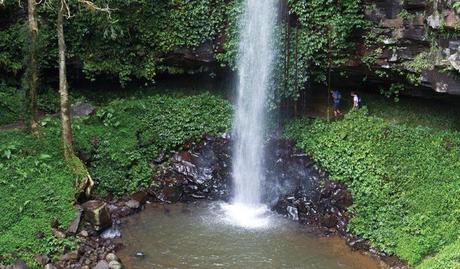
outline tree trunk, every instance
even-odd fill
[[[60,0],[58,4],[57,34],[58,34],[59,62],[59,87],[61,115],[61,137],[64,150],[64,155],[67,160],[70,160],[74,155],[72,136],[71,121],[70,109],[68,91],[68,87],[66,73],[66,55],[65,53],[66,49],[64,35],[64,17],[67,10],[67,6],[64,0]]]
[[[38,104],[37,106],[38,98],[38,74],[37,51],[37,44],[38,26],[36,14],[36,4],[35,0],[28,0],[28,19],[29,47],[29,57],[27,77],[28,84],[29,88],[29,95],[30,101],[29,105],[30,115],[30,126],[33,136],[38,137],[40,134],[38,121]]]

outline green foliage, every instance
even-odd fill
[[[141,98],[117,99],[104,106],[94,116],[72,122],[77,152],[91,153],[94,158],[91,163],[90,172],[97,184],[97,188],[102,195],[109,192],[120,195],[132,192],[143,186],[149,186],[153,181],[154,172],[151,166],[152,161],[162,152],[168,153],[186,143],[199,140],[204,134],[218,135],[227,130],[230,124],[231,108],[229,102],[206,93],[198,95],[180,98],[164,95],[156,95]],[[64,248],[73,248],[79,243],[73,238],[58,240],[51,236],[50,220],[57,219],[65,229],[74,217],[73,202],[77,180],[86,174],[86,169],[82,167],[80,160],[72,160],[71,165],[64,163],[60,142],[60,120],[48,117],[42,121],[43,136],[37,141],[27,134],[16,130],[0,131],[0,202],[2,214],[0,221],[0,259],[1,263],[11,263],[17,258],[23,259],[29,264],[34,264],[33,255],[39,253],[48,254],[51,258],[61,255]],[[43,233],[43,237],[37,235]]]
[[[389,102],[384,96],[372,94],[360,93],[368,108],[370,113],[370,114],[384,119],[388,122],[399,124],[404,124],[412,127],[425,126],[435,129],[446,130],[455,130],[460,131],[460,118],[456,115],[460,115],[460,108],[454,105],[448,103],[436,102],[429,100],[414,98],[409,98],[401,97],[398,102]]]
[[[150,163],[162,152],[169,153],[170,150],[176,149],[187,142],[192,142],[200,139],[203,134],[217,135],[227,130],[230,124],[231,109],[228,102],[208,94],[201,95],[179,98],[162,95],[156,95],[145,98],[135,98],[127,100],[118,99],[99,109],[97,114],[81,125],[75,128],[76,144],[77,148],[84,152],[93,153],[95,158],[90,167],[90,171],[98,186],[98,190],[103,193],[112,193],[116,195],[121,195],[135,191],[141,186],[150,186],[153,173]]]
[[[398,102],[399,100],[399,94],[405,90],[405,86],[403,84],[399,83],[392,83],[388,89],[381,88],[380,91],[381,94],[388,98],[393,98],[395,102]]]
[[[100,12],[93,12],[74,1],[69,1],[72,17],[64,24],[67,44],[67,53],[71,67],[83,72],[88,79],[95,79],[100,75],[110,75],[118,78],[123,84],[134,78],[138,78],[153,81],[156,72],[175,72],[192,71],[180,66],[169,63],[166,56],[178,49],[184,48],[193,50],[206,43],[211,44],[211,50],[217,53],[217,59],[225,64],[234,60],[234,52],[225,49],[233,47],[232,41],[225,45],[220,42],[228,35],[226,25],[236,25],[236,6],[233,4],[239,1],[215,0],[194,1],[186,0],[171,1],[167,0],[154,1],[138,0],[129,1],[115,0],[108,4],[113,10],[110,17]],[[24,69],[24,58],[18,48],[26,49],[27,45],[24,39],[25,17],[17,15],[21,9],[16,2],[8,3],[7,9],[3,11],[0,21],[0,70],[16,73]],[[51,2],[44,5],[38,5],[39,25],[40,66],[44,70],[55,69],[57,65],[57,57],[55,25],[56,7]],[[105,6],[107,1],[94,1],[101,6]],[[235,31],[232,27],[229,31]]]
[[[457,239],[460,233],[457,228],[460,223],[458,216],[460,209],[460,137],[458,132],[450,131],[438,131],[424,127],[412,127],[387,123],[383,119],[367,115],[366,108],[348,113],[343,120],[331,123],[320,121],[295,121],[287,127],[285,136],[297,141],[299,147],[311,154],[330,174],[332,179],[345,183],[353,194],[355,204],[349,209],[353,216],[348,227],[351,232],[370,240],[373,246],[389,253],[395,254],[413,265],[419,264],[426,256],[437,254],[452,257],[452,249],[442,249]]]
[[[11,123],[20,119],[23,112],[24,95],[19,91],[18,91],[16,87],[13,87],[4,83],[0,82],[0,125]]]
[[[339,67],[352,60],[349,56],[351,51],[355,51],[358,39],[354,38],[354,34],[364,31],[370,25],[364,18],[362,1],[350,0],[341,1],[319,0],[306,1],[300,0],[288,0],[290,20],[297,19],[299,23],[289,28],[285,22],[283,28],[278,30],[280,51],[277,66],[279,86],[276,84],[275,103],[285,98],[297,100],[299,93],[304,87],[306,82],[310,79],[321,83],[326,83],[328,67]]]
[[[23,67],[23,61],[22,50],[17,48],[23,48],[24,38],[25,34],[24,33],[23,20],[17,20],[12,14],[15,9],[13,5],[7,6],[6,10],[2,11],[2,15],[0,19],[0,71],[11,74],[17,74]],[[16,1],[14,4],[17,5]]]
[[[460,2],[454,2],[452,6],[454,10],[455,9],[459,14],[460,12]]]
[[[39,253],[47,254],[52,257],[62,254],[62,241],[52,238],[50,224],[51,219],[57,219],[65,228],[74,217],[73,199],[74,195],[73,183],[75,175],[67,167],[62,159],[59,141],[59,137],[53,129],[45,128],[41,139],[37,141],[30,136],[20,131],[0,131],[0,173],[0,202],[2,215],[0,221],[0,260],[4,263],[12,262],[17,258],[23,258],[28,264],[33,264],[33,255]],[[37,235],[43,232],[43,237]]]
[[[418,269],[447,269],[445,268],[454,269],[460,269],[460,238],[454,243],[449,245],[442,249],[439,254],[433,257],[429,258],[422,262]]]

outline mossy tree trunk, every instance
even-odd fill
[[[33,0],[28,0],[28,20],[29,48],[29,53],[27,77],[27,81],[29,89],[29,95],[30,125],[31,131],[34,137],[38,137],[40,134],[38,119],[38,76],[37,47],[38,25],[36,11],[36,7],[37,3]]]
[[[64,30],[64,23],[65,15],[68,10],[66,9],[68,8],[65,0],[59,0],[58,5],[57,31],[58,39],[59,61],[59,84],[61,125],[61,138],[64,151],[64,155],[66,160],[70,160],[74,156],[73,141],[71,123],[71,119],[69,99],[67,78],[66,69],[66,50]]]

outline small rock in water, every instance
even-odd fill
[[[121,263],[120,263],[117,261],[111,261],[109,264],[109,268],[112,269],[122,269],[122,267]]]
[[[299,220],[298,213],[298,209],[294,207],[290,206],[288,206],[287,209],[288,215],[289,213],[289,218],[290,218],[295,221],[298,221]]]
[[[145,256],[146,255],[142,252],[136,252],[135,256],[139,258],[144,258]]]
[[[121,237],[121,233],[117,228],[113,228],[113,227],[104,231],[100,236],[103,239],[113,239],[119,237]]]
[[[100,260],[94,268],[95,269],[108,269],[110,268],[108,263],[106,261],[102,260],[101,261]]]
[[[106,257],[106,261],[110,263],[110,262],[115,261],[119,261],[119,258],[115,255],[117,254],[112,253],[108,253]]]
[[[140,206],[140,202],[136,200],[132,199],[130,200],[127,202],[126,201],[126,206],[132,209],[138,209]]]

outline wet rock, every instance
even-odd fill
[[[119,258],[115,255],[117,254],[112,253],[108,253],[110,254],[107,254],[105,258],[108,263],[109,261],[109,263],[113,261],[119,261]]]
[[[66,231],[66,234],[69,235],[74,235],[77,233],[80,223],[82,214],[82,210],[79,208],[78,208],[75,219],[73,221],[70,225]]]
[[[126,206],[132,209],[139,209],[141,205],[139,201],[132,199],[130,199],[130,200],[126,202]]]
[[[131,199],[135,200],[135,201],[139,202],[140,205],[142,205],[146,203],[148,199],[149,194],[145,191],[142,190],[137,192],[132,195],[131,194]]]
[[[99,236],[103,239],[112,239],[116,238],[121,237],[121,233],[119,229],[113,227],[108,229],[107,229]]]
[[[328,228],[334,228],[337,224],[337,218],[333,215],[331,214],[327,214],[321,217],[321,225]]]
[[[69,252],[63,255],[61,258],[62,261],[75,261],[79,259],[79,255],[78,251],[72,251],[70,252]]]
[[[135,255],[135,257],[140,258],[144,258],[145,256],[146,255],[142,252],[136,252]]]
[[[21,260],[18,260],[12,265],[12,269],[28,269],[28,267],[25,262]]]
[[[288,206],[287,209],[288,214],[289,218],[290,218],[295,221],[298,221],[299,219],[298,210],[297,208],[292,206]]]
[[[93,269],[110,269],[109,264],[110,263],[108,263],[104,260],[100,260],[102,261],[99,261]]]
[[[367,240],[359,238],[353,238],[348,241],[348,245],[354,250],[362,251],[366,251],[369,249],[369,245]]]
[[[52,233],[55,238],[62,239],[66,237],[65,233],[55,228],[52,228]]]
[[[114,260],[114,261],[109,262],[109,268],[112,269],[122,269],[122,266],[120,262]]]
[[[48,264],[51,260],[50,259],[47,255],[35,255],[34,258],[37,263],[42,266],[44,266]]]
[[[83,204],[82,207],[84,212],[84,216],[85,220],[92,224],[93,228],[97,231],[100,231],[111,226],[112,222],[109,212],[107,208],[107,204],[105,202],[97,200],[92,200]]]
[[[88,237],[89,235],[88,231],[84,230],[83,229],[80,233],[81,236],[84,237]]]
[[[47,265],[43,268],[46,269],[57,269],[57,267],[53,264],[50,263],[46,264]]]

